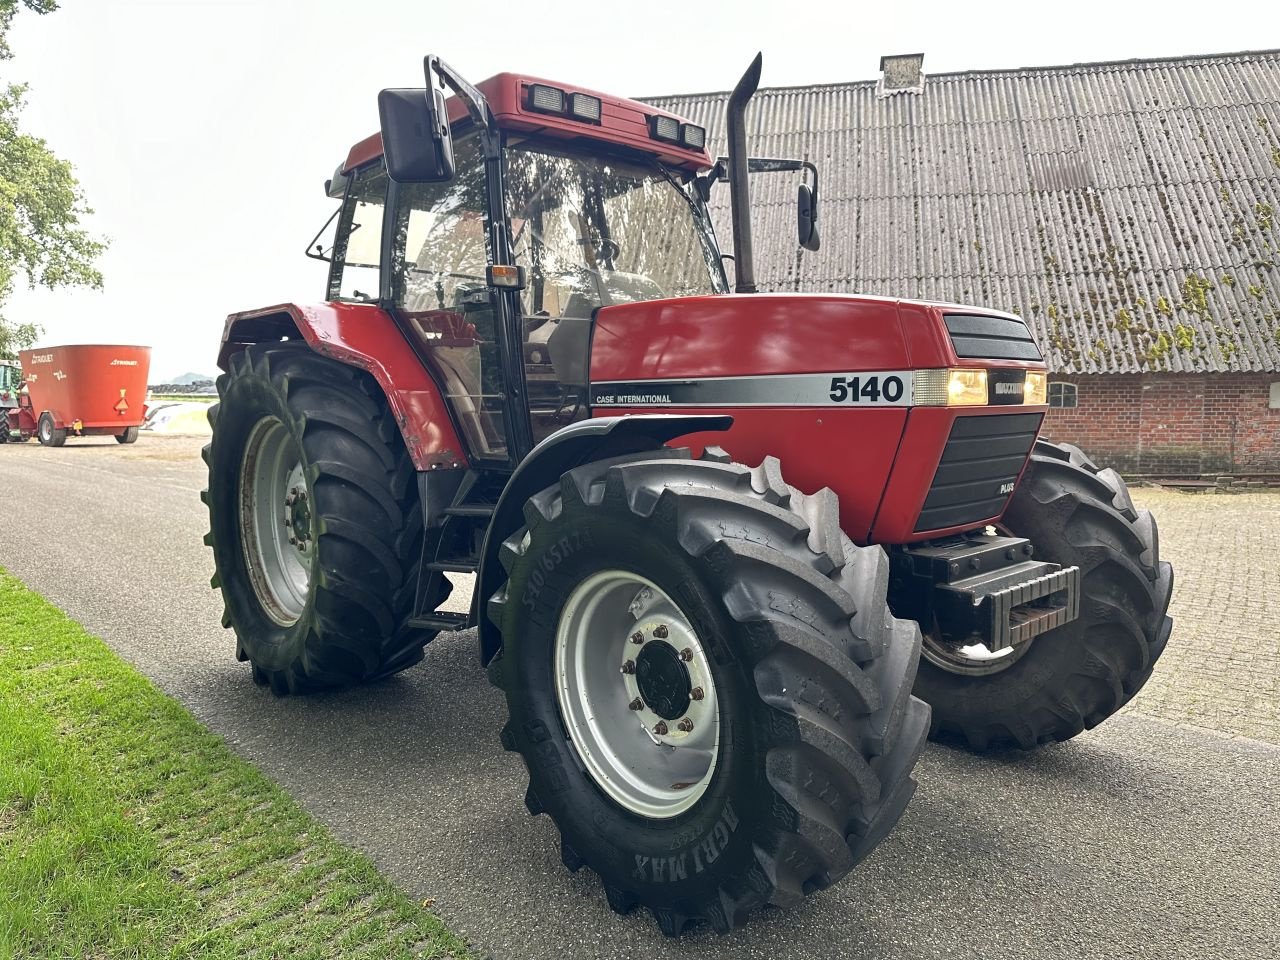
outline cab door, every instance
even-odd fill
[[[390,238],[390,304],[402,327],[426,361],[443,392],[473,460],[505,463],[509,458],[507,417],[521,413],[511,410],[501,361],[498,295],[487,283],[486,270],[492,259],[488,235],[486,167],[479,136],[455,139],[456,176],[449,182],[392,184],[395,218]]]

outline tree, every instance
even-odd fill
[[[71,286],[102,287],[102,276],[93,264],[105,249],[105,242],[90,235],[80,224],[82,218],[92,213],[69,163],[56,157],[43,139],[21,132],[18,117],[25,105],[26,85],[0,82],[0,357],[12,357],[17,350],[33,343],[41,331],[34,324],[11,321],[3,315],[3,308],[20,273],[31,287],[57,288]],[[56,0],[0,0],[0,62],[12,58],[6,34],[20,6],[44,15],[58,8]]]

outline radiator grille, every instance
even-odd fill
[[[1043,415],[1038,413],[958,417],[954,423],[915,529],[919,532],[979,522],[998,515],[1003,509],[1035,440]]]
[[[1042,356],[1026,324],[1017,319],[961,314],[948,314],[944,317],[957,357],[1040,361]]]

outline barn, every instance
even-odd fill
[[[927,75],[921,54],[883,58],[875,81],[760,90],[747,113],[751,155],[807,158],[820,168],[822,250],[796,252],[794,174],[756,174],[752,183],[757,282],[765,289],[852,292],[982,304],[1018,313],[1032,324],[1052,369],[1047,436],[1083,446],[1098,458],[1132,475],[1280,475],[1280,51]],[[707,127],[712,150],[723,153],[726,93],[645,98]],[[713,194],[718,235],[729,247],[728,190]]]

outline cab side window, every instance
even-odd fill
[[[329,299],[362,302],[376,302],[379,297],[380,266],[382,243],[382,227],[388,180],[384,167],[379,162],[356,171],[348,188],[338,222],[329,281]]]

